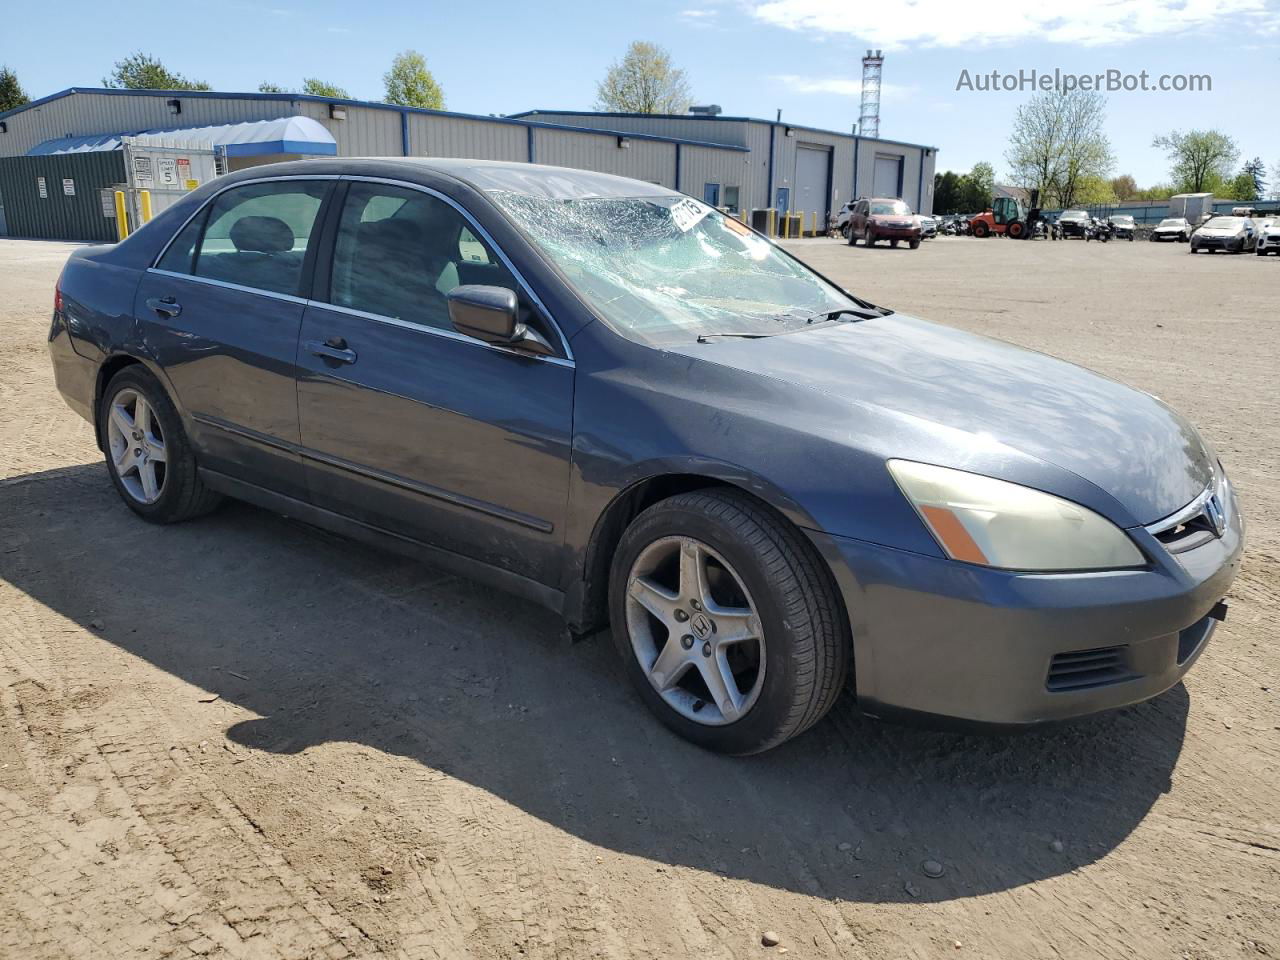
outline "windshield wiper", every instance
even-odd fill
[[[700,334],[697,338],[697,343],[706,343],[716,339],[725,338],[758,339],[765,338],[777,335],[776,333],[750,332],[716,332],[712,333]]]

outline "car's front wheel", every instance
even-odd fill
[[[646,704],[662,722],[693,743],[720,752],[742,755],[768,750],[812,726],[833,706],[847,678],[851,642],[832,581],[812,545],[784,519],[743,493],[715,489],[678,495],[646,509],[626,530],[612,562],[610,608],[615,642],[626,673]]]
[[[154,523],[177,523],[211,511],[220,501],[220,495],[207,489],[197,473],[195,458],[174,405],[158,382],[143,368],[135,365],[121,371],[108,382],[99,407],[99,429],[110,478],[124,502],[138,515]]]

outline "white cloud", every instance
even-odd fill
[[[861,77],[848,75],[834,76],[805,76],[792,74],[772,75],[771,80],[794,92],[806,94],[834,94],[860,98],[862,90]],[[887,83],[881,82],[881,101],[904,100],[917,92],[917,87]]]
[[[1016,0],[989,0],[979,7],[950,0],[877,0],[865,4],[846,0],[766,0],[753,5],[750,12],[761,21],[792,30],[851,36],[879,48],[987,46],[1036,41],[1092,46],[1120,44],[1147,37],[1199,31],[1218,26],[1274,32],[1280,24],[1280,12],[1266,0],[1074,0],[1069,4],[1047,4]]]

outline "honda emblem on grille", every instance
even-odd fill
[[[1212,526],[1216,536],[1221,537],[1226,529],[1226,518],[1218,497],[1215,493],[1206,501],[1204,513]]]

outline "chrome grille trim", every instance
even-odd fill
[[[1145,527],[1146,531],[1155,537],[1174,529],[1180,525],[1189,522],[1206,513],[1208,501],[1216,495],[1225,519],[1229,524],[1231,518],[1230,511],[1229,482],[1220,467],[1215,466],[1213,478],[1203,492],[1181,509],[1172,514]]]

